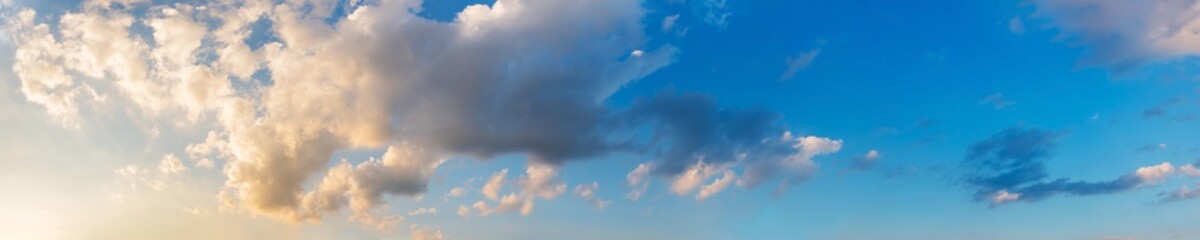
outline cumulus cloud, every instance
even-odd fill
[[[418,226],[417,224],[412,224],[414,225],[410,225],[410,236],[412,240],[441,240],[445,239],[442,232],[439,230],[423,227]]]
[[[461,206],[458,211],[459,215],[464,217],[472,215],[472,210],[476,216],[487,216],[498,213],[507,213],[519,211],[521,215],[530,215],[534,208],[534,200],[538,198],[547,200],[556,198],[566,191],[566,184],[559,179],[557,169],[547,165],[534,164],[527,167],[526,172],[516,179],[517,191],[501,196],[500,194],[506,182],[507,169],[502,170],[492,175],[492,176],[482,189],[482,194],[488,199],[493,201],[495,205],[491,205],[486,201],[477,201],[468,208]]]
[[[168,154],[161,160],[158,166],[159,171],[165,174],[173,174],[182,172],[188,169],[179,159],[172,154]]]
[[[1036,0],[1031,3],[1037,8],[1031,17],[1047,20],[1050,27],[1060,30],[1059,38],[1088,47],[1090,55],[1080,63],[1087,65],[1109,67],[1119,72],[1129,70],[1150,62],[1175,59],[1200,54],[1200,45],[1193,44],[1200,39],[1200,21],[1195,17],[1200,11],[1195,0],[1171,0],[1147,2],[1129,1],[1063,0]]]
[[[396,216],[379,216],[374,210],[383,204],[383,195],[419,196],[426,191],[427,183],[435,170],[445,158],[429,155],[423,150],[407,144],[398,144],[390,147],[380,159],[372,159],[354,166],[346,161],[342,161],[329,170],[313,190],[304,194],[300,201],[301,206],[300,211],[291,213],[297,218],[318,221],[322,215],[333,213],[348,205],[353,212],[351,219],[384,228],[402,217]]]
[[[452,155],[485,159],[502,154],[525,154],[532,162],[525,175],[515,179],[516,193],[501,195],[504,177],[495,189],[485,186],[480,192],[495,204],[481,201],[471,206],[483,215],[499,212],[531,212],[534,198],[551,199],[567,190],[557,177],[557,165],[616,152],[643,153],[655,159],[652,174],[672,178],[697,163],[746,165],[747,170],[706,187],[717,193],[736,176],[745,176],[749,187],[768,180],[797,181],[816,169],[812,156],[836,152],[842,142],[814,136],[792,138],[779,121],[779,114],[768,110],[719,107],[715,98],[704,94],[665,92],[624,107],[607,106],[604,101],[622,87],[671,64],[679,50],[669,45],[649,45],[643,26],[645,11],[637,0],[588,1],[506,0],[466,7],[452,21],[440,22],[418,17],[421,2],[404,0],[356,1],[341,7],[333,0],[296,1],[231,0],[200,3],[157,4],[146,0],[91,1],[63,14],[19,10],[5,16],[4,30],[15,46],[13,67],[22,95],[67,128],[87,127],[79,116],[109,104],[148,129],[161,122],[208,132],[183,150],[197,168],[219,168],[227,179],[218,197],[226,204],[278,219],[314,222],[349,207],[351,220],[382,228],[404,219],[381,214],[386,195],[420,197],[437,167]],[[366,159],[347,159],[330,164],[335,150],[384,150],[383,156]],[[706,21],[723,24],[728,14],[723,0],[707,3],[714,11]],[[265,30],[253,27],[260,21],[272,26]]]
[[[1169,162],[1140,168],[1110,181],[1079,181],[1063,178],[1048,180],[1049,176],[1044,162],[1051,156],[1053,150],[1056,146],[1055,141],[1064,134],[1033,128],[1010,128],[974,144],[969,148],[964,162],[968,170],[964,182],[975,190],[975,201],[989,201],[995,206],[1006,203],[1023,201],[1032,202],[1059,195],[1072,195],[1081,196],[1117,193],[1160,183],[1168,176],[1176,172],[1176,168]]]
[[[526,175],[516,181],[522,193],[528,194],[545,199],[552,199],[564,193],[566,189],[566,184],[561,182],[557,175],[557,170],[549,166],[543,166],[535,165],[527,168]]]
[[[500,192],[502,191],[507,173],[508,169],[503,169],[495,173],[490,177],[483,187],[481,187],[480,193],[487,198],[493,200],[498,200],[500,196]]]

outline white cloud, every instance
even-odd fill
[[[636,168],[626,175],[626,184],[631,189],[626,196],[626,198],[632,201],[636,201],[648,190],[650,182],[649,176],[651,168],[651,164],[643,163],[637,166]]]
[[[1019,193],[1011,193],[1007,191],[1002,190],[994,194],[991,198],[991,203],[994,207],[1005,203],[1018,201],[1021,196]]]
[[[497,172],[492,175],[481,189],[481,194],[489,199],[494,200],[498,200],[504,184],[508,169],[503,169]]]
[[[1170,162],[1165,162],[1158,165],[1143,167],[1137,169],[1134,173],[1137,176],[1141,179],[1141,184],[1155,184],[1160,183],[1167,177],[1175,172],[1175,168]]]
[[[418,208],[418,209],[411,211],[406,215],[411,216],[415,216],[428,215],[437,214],[438,211],[437,208]]]
[[[575,195],[580,197],[590,204],[599,209],[606,208],[612,202],[603,199],[597,196],[596,193],[599,187],[598,182],[593,182],[590,184],[580,184],[575,187],[573,191]]]
[[[410,236],[412,240],[444,240],[445,238],[440,230],[419,227],[416,223],[410,226]]]
[[[695,197],[697,201],[702,201],[722,191],[732,183],[736,180],[736,176],[733,171],[729,170],[725,170],[722,177],[716,179],[711,183],[701,188]]]
[[[496,206],[491,206],[483,201],[476,201],[470,208],[474,210],[476,215],[485,217],[493,214],[502,213],[519,212],[521,215],[526,216],[532,213],[534,205],[534,197],[530,195],[519,195],[515,193],[512,193],[501,198]],[[464,212],[461,207],[458,214],[461,216],[469,215],[470,210]]]
[[[467,189],[463,187],[457,187],[448,191],[445,196],[447,198],[459,197],[463,195],[467,192]]]
[[[528,167],[524,176],[516,181],[521,190],[522,194],[527,194],[539,197],[545,199],[552,199],[564,193],[566,189],[566,184],[561,182],[558,178],[556,170],[549,166],[536,165]]]
[[[172,154],[168,154],[163,157],[158,166],[158,170],[162,173],[167,174],[173,174],[182,172],[187,170],[187,167],[176,157]]]

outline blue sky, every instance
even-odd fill
[[[0,239],[265,239],[1198,239],[1200,152],[1195,58],[1200,52],[1196,1],[860,1],[628,0],[563,2],[547,0],[458,1],[257,1],[156,1],[146,0],[55,1],[0,0],[0,79],[0,123],[8,134],[0,134],[0,189],[12,196],[0,201]]]

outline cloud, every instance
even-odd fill
[[[1150,108],[1144,110],[1142,114],[1144,118],[1151,118],[1163,116],[1167,114],[1167,109],[1173,106],[1185,102],[1179,98],[1174,98]]]
[[[445,238],[440,230],[433,229],[420,227],[416,224],[412,224],[410,227],[410,236],[412,240],[441,240],[445,239]]]
[[[860,171],[869,169],[874,167],[878,163],[878,159],[882,156],[877,150],[873,149],[860,156],[853,158],[849,168]]]
[[[1026,28],[1021,18],[1019,16],[1017,17],[1013,17],[1013,18],[1009,20],[1007,25],[1010,32],[1014,34],[1020,35],[1025,33],[1026,32]]]
[[[596,191],[598,190],[599,186],[598,182],[593,182],[590,184],[579,184],[574,188],[573,193],[581,198],[590,204],[598,209],[602,209],[608,206],[611,202],[596,196]]]
[[[507,173],[507,168],[492,175],[483,188],[482,194],[488,199],[497,202],[495,206],[489,204],[485,201],[478,201],[471,205],[471,208],[460,207],[457,213],[461,216],[470,216],[473,210],[476,216],[488,216],[499,213],[507,213],[519,211],[521,215],[530,215],[534,208],[534,199],[539,198],[547,200],[553,199],[562,194],[566,191],[566,184],[559,179],[557,169],[547,165],[534,164],[527,167],[526,173],[516,179],[517,191],[503,196],[499,196],[505,182],[505,177]]]
[[[784,60],[787,67],[783,74],[779,78],[779,80],[788,80],[794,77],[795,74],[801,70],[807,69],[808,67],[815,59],[821,52],[821,48],[814,48],[798,55],[793,57],[788,57]]]
[[[167,124],[206,134],[182,151],[200,168],[219,168],[227,179],[217,198],[229,206],[281,220],[317,222],[348,207],[351,220],[382,228],[404,219],[382,213],[386,196],[421,197],[439,165],[453,155],[485,159],[504,154],[523,154],[531,159],[525,176],[515,179],[520,192],[502,196],[500,187],[480,189],[495,206],[482,201],[471,206],[483,213],[518,211],[529,214],[535,198],[552,198],[565,192],[566,185],[557,179],[557,167],[568,162],[600,157],[615,152],[644,154],[654,159],[654,175],[672,178],[699,161],[718,165],[736,162],[754,170],[735,175],[751,179],[749,187],[768,181],[794,182],[816,171],[812,156],[837,152],[837,148],[816,151],[808,147],[841,141],[812,136],[780,139],[785,130],[778,113],[760,108],[720,107],[714,97],[698,93],[664,92],[624,107],[608,106],[604,100],[625,86],[671,64],[680,50],[671,45],[649,45],[643,24],[646,10],[635,0],[588,1],[510,0],[466,7],[449,23],[419,17],[420,1],[385,0],[345,7],[341,17],[334,2],[233,0],[190,4],[163,4],[123,1],[92,1],[66,13],[41,16],[32,9],[5,13],[4,35],[12,39],[15,49],[13,67],[23,97],[42,108],[59,124],[69,128],[93,127],[81,121],[81,115],[102,111],[102,105],[145,129]],[[723,1],[709,1],[706,22],[723,25],[729,15]],[[334,152],[346,150],[381,150],[382,156],[331,162]],[[260,21],[272,26],[264,30],[254,27]],[[251,46],[252,35],[266,42]]]
[[[636,201],[648,190],[650,182],[649,181],[649,177],[651,169],[651,165],[644,163],[640,164],[633,170],[626,175],[626,184],[631,189],[626,196],[626,198],[632,201]]]
[[[1011,128],[1002,131],[969,147],[964,163],[968,170],[965,177],[965,183],[975,190],[975,201],[990,201],[994,206],[1006,203],[1023,201],[1032,202],[1059,195],[1072,195],[1081,196],[1116,193],[1160,183],[1168,176],[1177,171],[1171,163],[1167,163],[1139,168],[1132,172],[1108,181],[1087,182],[1061,178],[1050,180],[1044,161],[1051,157],[1052,151],[1056,146],[1055,142],[1063,133],[1045,131],[1035,128]]]
[[[438,211],[437,208],[418,208],[418,209],[411,211],[406,215],[411,216],[415,216],[428,215],[437,214]]]
[[[176,157],[172,154],[168,154],[161,160],[158,166],[158,170],[162,173],[167,174],[173,174],[182,172],[187,170],[187,167]]]
[[[727,7],[727,0],[703,0],[701,3],[703,11],[702,18],[704,22],[714,27],[723,28],[728,26],[729,18],[732,14]]]
[[[1157,195],[1161,198],[1156,203],[1167,203],[1186,200],[1193,199],[1200,197],[1200,189],[1191,189],[1187,186],[1182,186],[1174,191],[1166,192],[1162,192]]]
[[[462,187],[457,187],[450,190],[446,193],[444,197],[447,198],[459,197],[463,195],[467,192],[467,189]]]
[[[1142,153],[1146,153],[1153,152],[1157,150],[1166,149],[1168,146],[1164,143],[1158,143],[1160,144],[1155,144],[1145,145],[1136,149],[1135,152]]]
[[[1048,26],[1060,30],[1059,38],[1087,47],[1089,52],[1087,57],[1080,62],[1085,65],[1108,67],[1117,72],[1127,71],[1151,62],[1175,59],[1200,54],[1200,47],[1195,44],[1200,38],[1196,28],[1200,23],[1195,17],[1200,11],[1195,0],[1172,0],[1148,2],[1126,1],[1060,0],[1036,0],[1031,3],[1037,8],[1031,17],[1048,21]]]
[[[480,193],[487,198],[493,200],[498,200],[504,184],[507,173],[507,169],[503,169],[497,172],[492,175],[481,189]]]
[[[714,180],[709,184],[702,187],[698,192],[694,198],[698,201],[702,201],[722,191],[726,188],[732,183],[736,180],[736,176],[734,172],[730,170],[726,170],[722,173],[722,177],[718,178]]]
[[[664,17],[663,22],[662,20],[661,28],[663,32],[668,32],[672,30],[675,26],[680,16],[679,14],[674,14],[676,15],[672,15]]]
[[[1005,98],[1002,93],[994,93],[996,94],[989,95],[981,99],[977,103],[980,105],[990,105],[997,109],[1003,109],[1011,106],[1017,103],[1016,102]]]
[[[308,192],[301,198],[299,211],[292,213],[296,218],[313,221],[319,220],[322,215],[331,214],[348,205],[353,213],[350,219],[386,229],[392,223],[402,219],[400,216],[379,216],[373,211],[384,204],[383,199],[384,194],[416,197],[426,193],[427,183],[435,170],[446,158],[431,155],[427,152],[410,144],[397,144],[388,148],[382,158],[369,160],[354,166],[346,161],[342,161],[328,171],[312,192]]]
[[[521,192],[536,196],[545,199],[553,199],[565,192],[566,188],[566,184],[561,182],[557,175],[557,170],[549,166],[543,166],[535,165],[527,168],[524,176],[517,180],[517,183],[520,188]]]

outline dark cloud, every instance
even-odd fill
[[[1047,131],[1035,128],[1023,128],[1017,127],[1004,130],[971,146],[968,150],[964,163],[968,170],[964,182],[975,190],[974,197],[976,201],[990,201],[994,205],[1015,201],[1023,201],[1034,202],[1058,195],[1092,195],[1113,193],[1131,189],[1157,181],[1174,169],[1169,163],[1142,168],[1113,180],[1094,182],[1072,180],[1068,178],[1060,178],[1051,180],[1044,163],[1052,156],[1052,151],[1056,147],[1055,140],[1064,133]]]
[[[737,109],[719,107],[712,96],[695,93],[676,93],[672,91],[664,91],[651,98],[639,100],[628,112],[626,121],[638,126],[648,126],[653,129],[651,142],[661,162],[656,169],[659,173],[675,175],[702,158],[706,162],[727,162],[737,160],[737,154],[753,149],[758,156],[777,156],[793,154],[796,150],[790,146],[778,144],[763,144],[764,139],[774,138],[784,131],[779,123],[780,113],[759,108]]]

